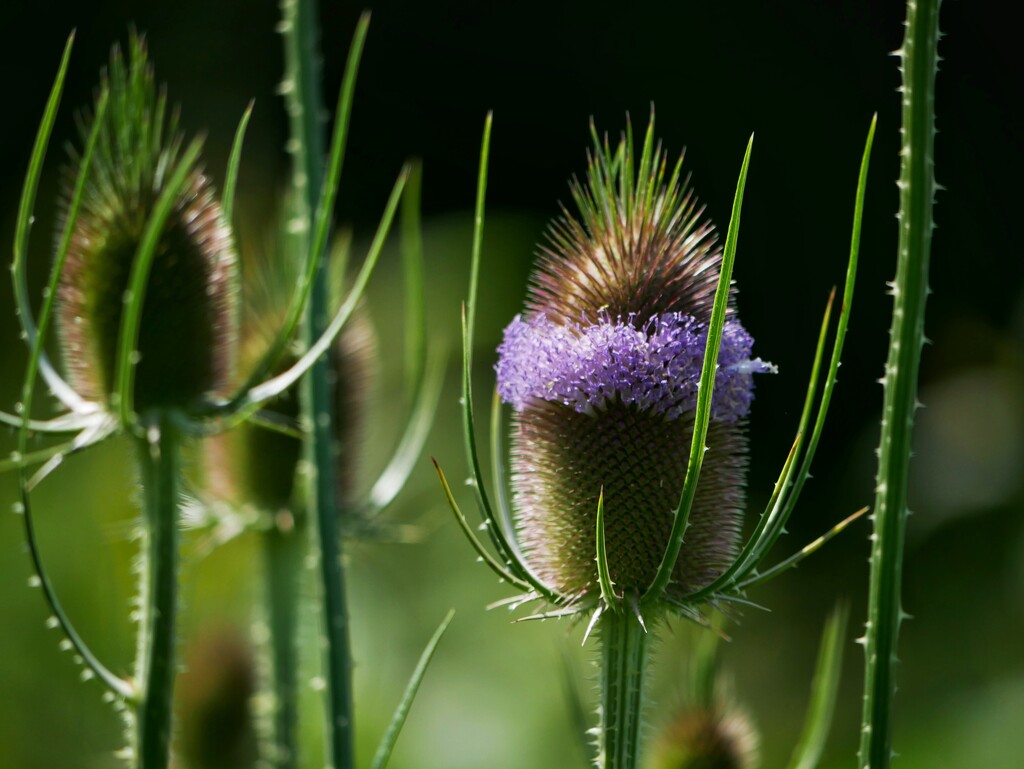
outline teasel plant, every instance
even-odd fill
[[[848,268],[830,358],[824,361],[835,291],[826,305],[806,395],[795,438],[766,507],[747,538],[742,537],[746,442],[743,425],[752,400],[753,374],[774,369],[751,355],[752,339],[736,318],[732,273],[753,138],[746,147],[723,249],[715,247],[713,231],[682,175],[681,159],[673,165],[655,142],[653,113],[637,156],[630,127],[614,148],[594,130],[587,181],[570,185],[580,218],[567,211],[552,228],[530,285],[526,311],[507,327],[496,367],[498,381],[491,408],[492,493],[487,491],[478,449],[471,373],[492,118],[485,120],[478,181],[469,292],[463,311],[462,415],[469,479],[490,547],[483,542],[459,506],[436,460],[441,486],[459,524],[484,564],[519,594],[497,603],[514,609],[535,602],[543,608],[521,619],[577,618],[598,637],[599,694],[596,765],[604,769],[638,767],[651,639],[667,618],[676,615],[711,628],[710,609],[729,616],[749,604],[749,589],[791,568],[867,511],[858,511],[803,548],[768,567],[763,561],[782,535],[806,480],[825,422],[852,307],[861,222],[874,120],[870,126],[858,176]],[[510,460],[506,460],[502,402],[512,404]]]
[[[889,285],[893,303],[889,350],[883,378],[884,393],[871,543],[868,617],[861,641],[865,650],[865,676],[859,760],[861,769],[886,769],[893,756],[893,703],[896,690],[897,644],[900,625],[909,617],[902,605],[901,592],[906,521],[909,516],[907,496],[912,430],[916,411],[921,405],[917,397],[920,357],[926,340],[924,326],[932,232],[935,227],[932,215],[938,185],[934,171],[935,111],[935,84],[938,68],[939,16],[940,0],[908,0],[904,41],[895,54],[900,59],[902,120],[899,179],[898,250],[896,277]]]
[[[169,764],[175,666],[178,560],[182,506],[181,451],[184,445],[249,420],[261,420],[263,407],[295,385],[329,348],[354,313],[382,249],[401,198],[407,173],[399,175],[366,257],[345,299],[322,331],[287,368],[277,369],[306,306],[320,254],[311,247],[304,255],[303,269],[278,338],[241,386],[230,390],[236,359],[238,266],[230,223],[247,112],[235,137],[220,201],[200,164],[201,138],[186,144],[164,91],[157,89],[142,38],[132,36],[126,57],[116,47],[92,108],[80,116],[82,146],[73,150],[52,269],[36,319],[27,287],[26,258],[36,194],[70,59],[73,37],[68,40],[31,154],[16,223],[12,271],[17,312],[30,353],[16,413],[0,417],[18,428],[16,453],[1,467],[16,471],[26,538],[38,585],[52,610],[51,625],[62,628],[85,677],[100,678],[108,698],[126,717],[129,744],[121,753],[134,767],[162,769]],[[138,652],[133,676],[122,679],[96,657],[67,616],[46,571],[31,517],[31,492],[69,453],[81,451],[116,433],[125,433],[135,445],[141,491],[139,593],[133,618],[138,624]],[[310,237],[311,244],[326,242],[340,170],[344,120],[338,118]],[[49,420],[31,418],[37,376],[68,411]],[[51,363],[43,347],[53,315],[57,314],[68,379]],[[28,452],[29,435],[38,433],[70,433],[72,439],[38,451]],[[41,463],[42,467],[29,477],[28,467]]]
[[[346,522],[369,521],[394,499],[411,471],[429,429],[443,377],[443,355],[424,357],[425,330],[421,231],[419,221],[420,177],[417,165],[406,199],[403,221],[403,259],[406,275],[406,393],[413,403],[405,435],[391,461],[365,500],[351,508],[340,498],[338,477],[351,471],[337,462],[335,428],[345,417],[338,414],[334,383],[337,373],[328,355],[315,361],[300,393],[300,420],[309,430],[305,446],[305,465],[309,470],[303,495],[319,594],[326,751],[327,764],[337,769],[355,767],[352,667],[345,573],[342,553]],[[365,11],[358,22],[348,56],[331,145],[331,157],[338,156],[339,166],[322,165],[324,139],[318,43],[318,7],[315,0],[282,0],[279,30],[284,38],[285,76],[280,89],[286,100],[290,129],[289,149],[293,158],[290,192],[296,208],[289,230],[300,236],[311,232],[310,253],[318,257],[315,274],[309,274],[311,288],[302,331],[308,341],[323,333],[330,296],[327,233],[312,226],[335,202],[324,193],[335,190],[357,71],[370,20]],[[453,617],[450,611],[427,643],[374,756],[372,766],[377,769],[385,767],[433,653]],[[402,176],[403,183],[411,174],[407,167]],[[277,724],[284,729],[283,715]]]
[[[310,600],[303,588],[310,536],[302,453],[309,430],[301,424],[298,393],[291,389],[263,409],[263,422],[247,422],[204,443],[205,489],[197,500],[191,525],[207,533],[215,546],[248,532],[255,532],[262,556],[264,608],[255,622],[253,636],[264,650],[259,701],[261,755],[268,767],[300,766],[298,737],[299,673],[299,619]],[[334,416],[333,433],[340,535],[346,540],[413,541],[420,535],[414,526],[388,521],[383,515],[408,480],[432,424],[445,369],[445,358],[436,346],[428,353],[425,335],[424,276],[420,216],[421,167],[412,163],[401,206],[401,250],[405,281],[404,304],[408,308],[403,367],[408,420],[391,458],[365,493],[361,491],[371,397],[377,373],[377,344],[368,307],[360,305],[331,348],[331,385]],[[288,307],[286,288],[295,284],[301,233],[283,223],[274,228],[265,253],[249,254],[243,289],[243,312],[239,367],[249,371],[263,357]],[[330,293],[340,294],[351,237],[336,237],[330,258]],[[410,702],[420,682],[411,682]],[[290,366],[292,354],[281,365]]]

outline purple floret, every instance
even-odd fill
[[[641,324],[633,317],[612,319],[603,315],[596,324],[567,323],[561,326],[543,317],[524,320],[518,315],[505,330],[496,367],[499,393],[503,401],[522,411],[533,398],[567,405],[581,413],[593,413],[615,398],[671,420],[695,408],[707,334],[706,326],[683,313],[664,313]],[[736,320],[725,323],[720,347],[711,419],[732,424],[748,414],[753,396],[753,373],[775,372],[773,365],[750,357],[753,339]]]

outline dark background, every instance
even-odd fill
[[[477,380],[487,387],[491,350],[521,301],[535,243],[568,194],[566,179],[585,170],[589,118],[615,138],[629,112],[639,130],[654,104],[658,132],[671,156],[686,147],[686,165],[710,218],[724,227],[746,139],[756,133],[736,271],[743,322],[757,340],[756,353],[780,365],[780,375],[761,379],[752,420],[751,513],[766,498],[795,426],[821,311],[829,290],[844,274],[856,173],[870,117],[878,112],[855,307],[839,386],[814,475],[783,547],[799,547],[844,515],[870,502],[890,307],[884,284],[895,274],[899,107],[897,59],[904,11],[898,2],[772,3],[376,3],[359,82],[337,215],[359,238],[370,234],[404,159],[423,158],[431,334],[455,347],[459,300],[465,292],[479,137],[485,113],[495,110]],[[1020,66],[1013,25],[986,4],[947,2],[943,8],[936,161],[939,194],[924,358],[912,492],[904,596],[914,620],[905,626],[896,717],[901,766],[1013,766],[1024,748],[1018,720],[1024,709],[1024,484],[1024,266],[1017,238],[1024,161]],[[553,766],[579,758],[557,686],[558,643],[569,625],[514,626],[482,605],[505,594],[476,568],[443,512],[428,471],[421,467],[396,517],[421,521],[431,533],[423,546],[359,545],[351,550],[360,686],[360,747],[369,752],[423,640],[449,604],[460,612],[403,738],[393,766]],[[219,180],[236,123],[249,99],[257,101],[240,174],[241,245],[256,239],[284,181],[286,122],[277,89],[282,63],[276,3],[186,2],[16,3],[5,11],[5,106],[0,124],[0,242],[9,243],[28,154],[68,30],[77,29],[76,45],[38,206],[31,275],[40,282],[47,270],[60,143],[74,137],[73,110],[89,102],[99,68],[131,26],[146,32],[156,67],[190,132],[206,131],[208,169]],[[0,767],[111,766],[119,725],[43,631],[43,601],[23,586],[28,573],[13,515],[0,522],[0,610],[8,620],[0,641]],[[862,523],[810,562],[753,596],[774,612],[749,614],[724,653],[739,697],[762,727],[766,767],[782,764],[797,733],[821,620],[838,595],[851,601],[851,638],[864,618],[868,527]],[[125,608],[132,593],[124,526],[131,515],[131,478],[123,477],[124,449],[115,444],[71,463],[39,494],[40,522],[58,583],[97,646],[127,670],[133,646]],[[245,631],[253,589],[243,582],[254,555],[243,541],[197,564],[186,608],[187,638],[201,638],[213,619]],[[395,259],[384,262],[370,299],[383,350],[387,404],[401,315]],[[359,6],[324,2],[322,7],[325,92],[332,106]],[[835,766],[850,765],[856,739],[862,654],[851,642],[831,756]],[[10,410],[25,360],[7,286],[0,289],[0,394]],[[667,716],[687,630],[668,636],[655,678],[655,727]],[[460,473],[453,391],[446,398],[427,451]],[[385,437],[396,428],[385,405],[375,419]],[[0,479],[0,499],[14,499],[10,479]]]

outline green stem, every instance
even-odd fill
[[[884,377],[884,398],[872,542],[869,610],[865,637],[866,669],[859,765],[867,769],[888,768],[892,754],[892,715],[899,626],[905,617],[900,600],[905,523],[908,513],[906,500],[913,417],[918,405],[916,396],[920,355],[924,340],[924,320],[934,196],[934,93],[937,64],[939,0],[909,0],[907,7],[907,32],[900,52],[903,78],[901,167],[899,183],[900,202],[897,276],[892,289],[894,304],[889,353]]]
[[[649,635],[632,612],[606,610],[599,621],[598,630],[601,645],[600,696],[600,723],[598,765],[599,769],[634,769],[638,766],[642,707],[644,703],[644,688],[650,641]]]
[[[296,598],[300,593],[300,581],[306,544],[305,527],[297,525],[286,530],[276,526],[262,536],[265,563],[267,615],[271,664],[272,724],[273,745],[266,758],[275,769],[295,769],[298,765],[297,737],[298,683],[298,602]]]
[[[308,448],[312,469],[309,493],[312,546],[318,554],[324,676],[326,680],[327,764],[334,769],[351,769],[354,763],[351,657],[344,576],[335,485],[333,418],[329,356],[324,356],[312,367],[304,388],[303,415],[313,432]],[[286,67],[286,91],[294,156],[292,185],[307,241],[323,184],[324,132],[320,117],[323,108],[319,74],[316,64],[318,17],[316,0],[285,0],[282,4]],[[319,262],[311,293],[305,329],[307,346],[321,335],[328,322],[327,265],[322,253],[310,255]]]
[[[164,417],[147,436],[137,442],[144,496],[145,541],[141,574],[141,617],[139,630],[136,686],[139,692],[139,703],[136,709],[136,736],[135,755],[139,769],[166,769],[169,763],[173,693],[175,674],[175,626],[177,599],[179,520],[180,437],[172,420]]]

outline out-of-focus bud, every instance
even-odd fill
[[[146,227],[166,184],[182,162],[182,137],[174,114],[168,114],[166,95],[156,87],[143,40],[131,38],[127,61],[116,46],[99,88],[109,100],[83,194],[59,288],[60,331],[64,356],[73,385],[84,398],[109,403],[114,392],[121,323],[129,289],[129,280]],[[237,266],[232,235],[207,177],[197,168],[192,168],[159,237],[142,303],[133,398],[139,415],[153,409],[192,409],[210,393],[223,391],[232,377],[237,330]],[[81,122],[83,139],[92,127],[93,115],[85,114]],[[74,178],[80,158],[73,148],[69,178]]]

